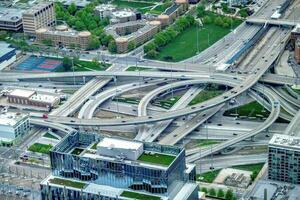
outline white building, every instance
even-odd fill
[[[28,115],[19,113],[6,112],[8,113],[1,113],[0,116],[0,140],[2,144],[12,144],[15,140],[16,139],[28,133],[30,129],[30,124]]]
[[[130,141],[112,138],[104,138],[102,141],[97,144],[97,154],[112,157],[118,157],[121,159],[137,160],[139,157],[143,152],[143,143],[139,142]]]
[[[99,16],[102,19],[108,17],[110,17],[112,13],[112,12],[116,11],[116,6],[111,4],[101,4],[96,7],[95,8],[95,14]]]

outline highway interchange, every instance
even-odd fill
[[[210,137],[221,138],[221,143],[213,145],[209,148],[197,148],[187,150],[186,162],[195,163],[208,161],[208,155],[217,154],[233,146],[243,146],[248,145],[251,138],[258,138],[269,129],[276,125],[275,121],[280,118],[290,121],[289,125],[283,127],[284,134],[297,135],[299,128],[300,112],[298,112],[300,105],[299,100],[282,89],[281,86],[287,87],[299,83],[299,78],[272,74],[272,70],[284,50],[295,22],[289,18],[276,21],[270,19],[273,10],[280,1],[268,1],[255,16],[242,24],[225,37],[198,55],[178,63],[171,63],[149,60],[140,57],[139,53],[120,56],[108,55],[102,55],[101,59],[107,60],[113,65],[105,71],[40,73],[1,72],[0,77],[0,82],[5,85],[13,84],[18,85],[26,84],[31,85],[37,82],[43,87],[50,88],[54,85],[59,88],[79,88],[65,103],[50,113],[47,119],[39,118],[32,118],[31,123],[38,127],[55,129],[61,137],[78,129],[83,130],[95,130],[134,131],[136,137],[132,139],[171,145],[184,145],[184,141],[194,137],[202,137],[203,132],[197,130],[208,126],[208,121],[216,119],[219,114],[230,107],[231,101],[235,102],[243,96],[259,102],[271,114],[263,121],[258,122],[254,128],[250,125],[244,130],[238,126],[228,130],[230,137],[227,133],[225,128],[214,133],[210,132]],[[235,164],[247,164],[255,162],[265,162],[266,154],[244,156],[236,157],[232,155],[226,155],[218,157],[214,160],[216,168],[227,167],[226,159],[235,160]],[[201,103],[190,105],[190,103],[198,93],[204,90],[207,84],[214,84],[226,86],[227,90],[220,95]],[[181,91],[181,98],[168,110],[154,106],[153,102],[162,95],[172,96],[175,91]],[[132,91],[142,91],[146,91],[137,105],[131,105],[114,101],[115,98]],[[110,118],[100,118],[95,115],[100,109],[125,114],[125,116]],[[216,70],[218,66],[225,64],[246,47],[250,48],[238,56],[227,70],[223,71]],[[126,71],[129,66],[146,67],[153,70],[147,71]],[[205,169],[209,170],[210,165],[206,164],[201,167],[197,164],[197,170]],[[86,54],[83,59],[92,60],[93,54]],[[252,144],[261,145],[266,145],[267,141],[263,140]],[[262,33],[259,38],[254,37],[258,33]],[[226,123],[222,123],[223,127],[226,127]],[[232,135],[233,131],[239,134]],[[150,86],[152,91],[147,91]],[[282,107],[286,112],[281,112]]]

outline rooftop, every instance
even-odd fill
[[[16,113],[12,112],[8,112],[6,113],[1,113],[0,116],[0,125],[9,126],[15,126],[16,124],[27,116],[26,114]]]
[[[144,145],[140,142],[137,142],[124,140],[113,138],[105,138],[97,144],[97,148],[99,145],[99,147],[114,148],[116,147],[121,148],[130,149],[135,150],[140,148],[140,146]]]
[[[35,95],[30,96],[30,99],[34,101],[37,101],[47,103],[54,103],[59,100],[59,97],[57,96],[50,95],[44,94],[40,94],[38,93]]]
[[[116,9],[116,6],[111,4],[101,4],[97,6],[96,5],[95,9],[101,11],[112,11]]]
[[[288,148],[300,150],[300,137],[291,136],[287,135],[279,134],[274,134],[274,135],[271,139],[269,143],[269,145],[274,146]]]
[[[6,54],[16,49],[9,47],[10,45],[6,43],[2,42],[0,42],[0,57],[1,57]]]
[[[40,3],[35,5],[29,9],[24,12],[24,14],[33,14],[39,11],[52,4],[52,2],[42,2]]]
[[[25,10],[11,8],[1,7],[0,8],[0,21],[4,21],[15,22],[21,19],[22,19],[22,14],[24,11]]]
[[[19,97],[25,98],[29,98],[37,92],[30,90],[16,89],[12,91],[12,93],[11,91],[9,95]]]

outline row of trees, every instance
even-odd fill
[[[109,24],[109,20],[108,18],[102,19],[94,14],[94,9],[97,4],[93,2],[89,4],[85,7],[79,10],[77,10],[77,6],[73,3],[66,8],[64,8],[62,4],[58,2],[55,4],[55,8],[57,19],[65,21],[68,25],[78,31],[89,30],[92,34],[92,38],[88,46],[89,51],[90,50],[99,48],[100,45],[106,46],[106,48],[113,39],[113,37],[109,35],[106,35],[103,28]]]
[[[227,200],[237,200],[237,199],[234,195],[232,191],[233,190],[227,190],[226,193],[221,188],[217,191],[213,188],[208,189],[204,187],[203,188],[202,186],[201,191],[212,197],[216,197]]]
[[[197,17],[202,19],[203,24],[214,24],[218,26],[220,26],[224,28],[228,28],[237,21],[234,19],[230,17],[216,15],[216,14],[209,11],[205,11],[205,7],[203,5],[199,5],[198,7],[197,5]]]
[[[190,15],[180,17],[172,26],[170,26],[163,31],[155,35],[154,40],[146,45],[144,47],[144,51],[147,57],[152,58],[156,58],[161,47],[165,46],[174,39],[182,32],[186,29],[192,26],[196,23],[194,17]]]

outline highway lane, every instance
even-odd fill
[[[163,121],[155,124],[148,128],[147,125],[145,125],[140,129],[139,130],[138,134],[135,139],[144,141],[148,142],[152,142],[171,124],[173,120],[166,120],[168,121]],[[193,100],[197,94],[203,90],[203,88],[199,88],[199,86],[194,86],[187,90],[187,91],[184,95],[180,97],[180,99],[169,109],[171,110],[175,110],[180,109],[186,107],[189,103],[189,102]],[[153,98],[151,97],[150,97],[151,99]]]
[[[170,145],[174,145],[181,140],[198,127],[205,122],[220,110],[224,105],[222,103],[221,105],[199,113],[191,119],[186,122],[183,126],[180,126],[170,133],[168,134],[159,141],[160,144]]]
[[[276,87],[272,90],[274,90],[274,93],[275,91],[278,95],[289,103],[297,107],[298,108],[300,108],[300,104],[299,100],[295,98],[285,91],[283,88],[279,87]]]
[[[270,103],[271,101],[272,108],[271,112],[269,116],[265,121],[264,123],[250,131],[245,134],[238,136],[231,140],[227,140],[227,141],[220,144],[216,145],[208,150],[197,153],[186,158],[187,162],[194,162],[200,159],[209,155],[217,152],[232,145],[251,137],[256,135],[264,130],[273,124],[278,117],[280,112],[280,104],[279,102],[273,94],[274,94],[271,89],[265,88],[261,85],[257,85],[253,88],[257,90],[258,90],[262,93],[263,92],[269,100]]]
[[[78,118],[85,119],[90,119],[92,118],[94,113],[99,106],[103,103],[109,99],[131,90],[155,85],[162,82],[162,80],[154,80],[152,81],[145,81],[141,83],[139,82],[135,82],[110,88],[110,89],[104,91],[96,95],[92,98],[89,99],[81,108],[78,115]]]
[[[197,173],[203,173],[211,171],[211,167],[213,166],[215,170],[220,169],[226,168],[239,165],[244,165],[256,163],[263,163],[267,161],[267,154],[255,154],[251,155],[233,155],[218,157],[214,157],[213,159],[209,158],[202,159],[199,161],[197,163],[196,169]]]

